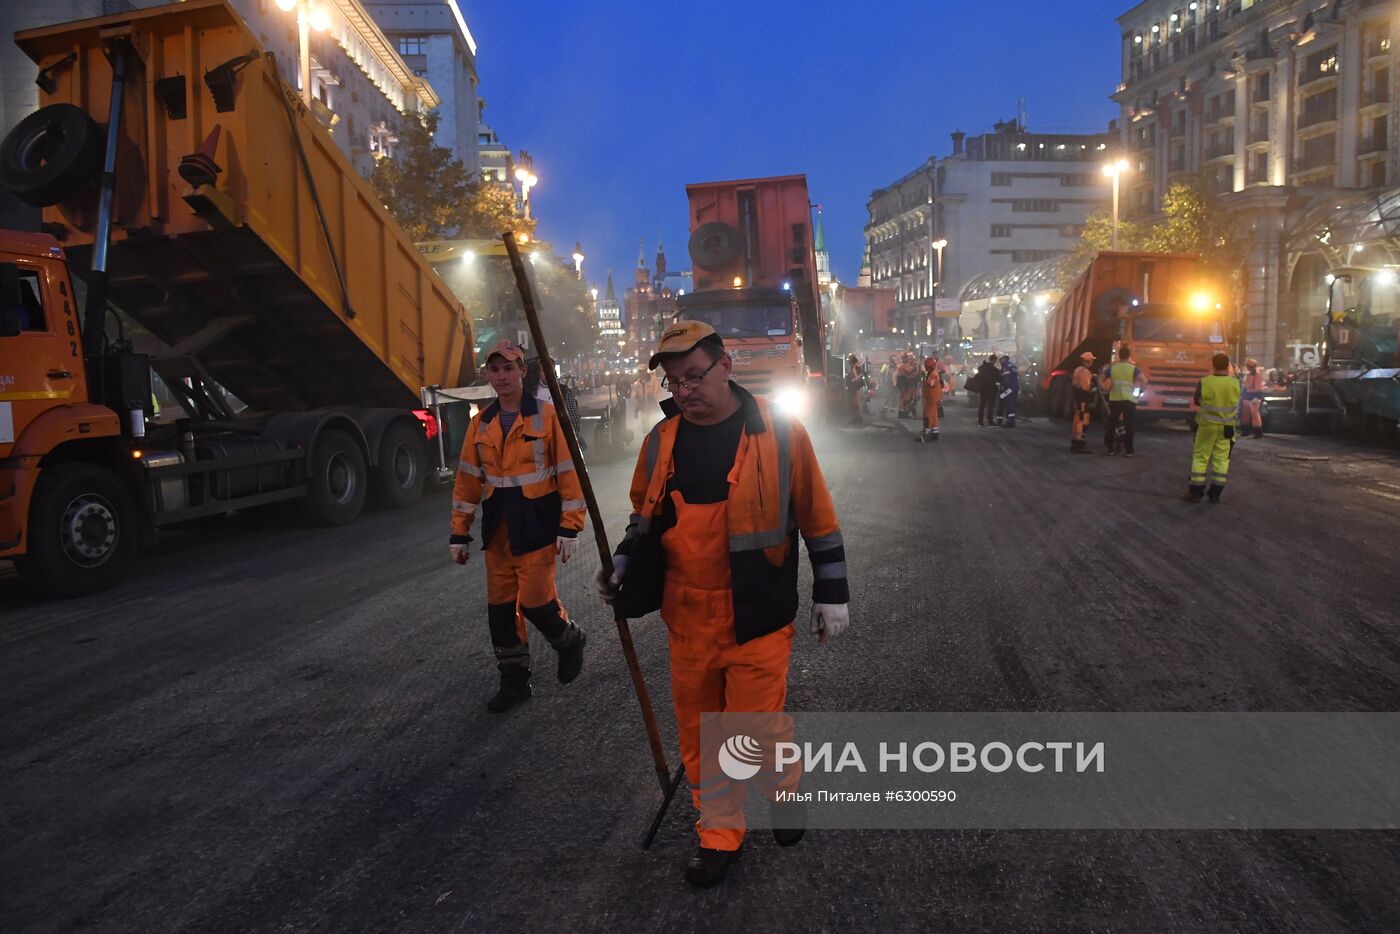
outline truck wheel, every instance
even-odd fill
[[[85,463],[61,463],[43,469],[30,506],[28,553],[16,559],[16,566],[27,583],[39,592],[52,597],[76,597],[95,593],[115,585],[137,551],[136,512],[131,494],[114,472],[102,466]]]
[[[0,187],[27,204],[41,208],[58,203],[82,188],[100,169],[105,140],[101,129],[81,108],[71,104],[60,103],[46,106],[21,120],[0,144]]]
[[[373,471],[372,495],[376,505],[392,508],[403,508],[417,501],[422,492],[427,472],[427,461],[423,437],[412,426],[404,422],[397,422],[387,427],[380,444],[378,463]]]
[[[368,479],[364,456],[355,441],[344,431],[331,429],[321,432],[313,452],[311,474],[308,478],[308,493],[303,502],[304,513],[309,521],[319,525],[336,526],[351,523],[361,512],[366,498]]]

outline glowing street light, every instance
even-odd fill
[[[302,102],[309,109],[312,102],[312,95],[310,63],[310,33],[312,29],[318,32],[325,32],[331,25],[329,11],[323,6],[312,7],[309,0],[276,0],[277,7],[285,13],[296,11],[298,30],[299,66]]]
[[[577,240],[575,246],[572,256],[575,265],[576,277],[581,280],[581,268],[585,257],[581,249],[580,243]]]
[[[930,247],[936,251],[937,259],[937,277],[931,285],[937,289],[937,293],[941,294],[942,275],[943,271],[942,265],[942,259],[943,251],[949,243],[944,237],[931,242]]]
[[[1103,174],[1112,179],[1112,210],[1111,249],[1115,251],[1118,249],[1119,210],[1119,192],[1120,176],[1130,168],[1129,164],[1126,159],[1120,159],[1103,167]]]
[[[531,188],[538,184],[538,177],[529,169],[523,166],[515,170],[515,178],[521,183],[522,193],[523,215],[527,221],[531,217],[529,196]]]

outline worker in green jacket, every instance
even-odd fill
[[[1212,359],[1213,374],[1201,379],[1195,392],[1194,401],[1198,406],[1191,472],[1188,489],[1182,498],[1185,502],[1199,503],[1204,496],[1212,503],[1218,503],[1226,483],[1237,421],[1237,414],[1241,393],[1239,380],[1230,375],[1230,360],[1226,353],[1216,353]],[[1208,475],[1212,482],[1206,487]]]

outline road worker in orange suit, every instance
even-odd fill
[[[484,371],[498,398],[470,420],[462,448],[453,496],[450,553],[459,564],[468,563],[473,520],[480,509],[486,565],[488,626],[500,676],[499,690],[486,704],[488,712],[501,713],[532,696],[528,635],[523,619],[532,623],[558,652],[558,681],[568,684],[580,674],[586,637],[560,604],[555,587],[555,561],[567,562],[578,546],[577,535],[584,525],[585,504],[580,483],[554,405],[524,392],[525,359],[522,349],[507,339],[489,350]]]
[[[936,442],[939,438],[940,411],[943,394],[943,378],[938,360],[935,356],[924,359],[924,371],[921,384],[924,430],[914,437],[919,442]]]
[[[1082,352],[1080,365],[1074,370],[1071,383],[1072,389],[1073,419],[1071,453],[1091,453],[1087,446],[1086,433],[1089,426],[1094,403],[1094,382],[1093,365],[1096,359],[1094,353]]]
[[[743,794],[723,776],[702,772],[700,729],[701,712],[781,712],[785,704],[788,666],[797,612],[798,534],[804,538],[814,578],[810,628],[823,644],[846,629],[849,621],[845,555],[837,518],[807,431],[798,421],[777,412],[732,381],[732,360],[712,327],[700,321],[677,321],[664,332],[648,367],[661,367],[672,398],[661,403],[667,416],[647,434],[631,483],[632,516],[616,554],[614,574],[598,573],[598,592],[623,617],[636,618],[658,609],[668,629],[673,694],[682,759],[700,817],[698,852],[687,862],[686,880],[701,888],[721,882],[744,841],[743,813],[724,806]],[[794,790],[801,775],[790,769],[761,789],[770,800],[777,843],[784,846],[798,843],[805,829],[805,805],[774,802],[779,790]],[[720,812],[730,820],[717,826]]]

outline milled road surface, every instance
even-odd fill
[[[591,593],[592,537],[561,575],[562,598],[591,633],[585,675],[566,689],[553,680],[553,654],[536,642],[536,698],[502,717],[481,710],[496,681],[486,633],[481,555],[463,570],[447,561],[447,498],[440,491],[406,512],[370,513],[348,529],[311,530],[240,516],[169,536],[119,590],[79,602],[35,604],[12,575],[0,573],[1,930],[224,931],[822,930],[873,929],[1392,931],[1400,928],[1400,832],[816,832],[789,851],[759,832],[722,888],[697,893],[680,879],[695,814],[682,793],[650,852],[637,845],[659,797],[614,626]],[[1400,457],[1336,441],[1287,437],[1241,442],[1224,505],[1181,504],[1190,436],[1168,427],[1143,431],[1136,460],[1070,456],[1063,423],[979,430],[959,400],[938,446],[911,444],[903,427],[831,430],[819,448],[845,533],[852,588],[852,630],[825,648],[800,631],[791,670],[790,707],[800,710],[1368,711],[1400,709],[1400,622],[1395,595]],[[674,762],[664,632],[655,617],[632,625]],[[615,537],[624,523],[629,462],[593,471]]]

